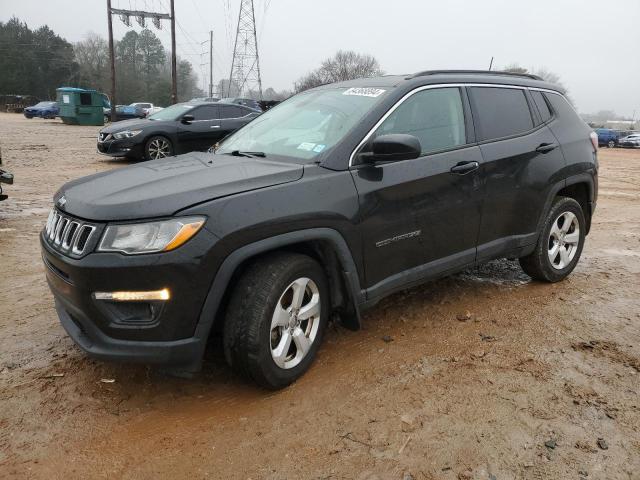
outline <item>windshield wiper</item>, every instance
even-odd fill
[[[239,150],[234,150],[229,154],[233,156],[254,157],[262,157],[263,159],[267,155],[263,152],[241,151]]]

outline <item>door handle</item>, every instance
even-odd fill
[[[553,150],[558,147],[558,144],[554,143],[541,143],[535,150],[536,152],[544,154],[551,152]]]
[[[457,164],[450,169],[450,172],[456,174],[460,175],[464,175],[473,171],[479,168],[479,163],[476,161],[469,161],[465,162],[461,162]]]

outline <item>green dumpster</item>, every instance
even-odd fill
[[[104,94],[92,89],[84,89],[72,87],[63,87],[57,89],[57,101],[60,111],[59,115],[65,124],[82,125],[104,125],[104,112],[103,107],[106,101],[106,97]]]

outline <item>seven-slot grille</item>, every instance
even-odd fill
[[[60,251],[78,256],[83,255],[88,244],[97,227],[95,226],[62,214],[54,209],[49,215],[45,229],[45,236],[49,244]]]

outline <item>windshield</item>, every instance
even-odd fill
[[[188,104],[176,104],[159,111],[148,117],[148,119],[153,120],[158,120],[162,121],[171,120],[176,120],[194,107],[194,105]]]
[[[304,92],[293,97],[263,114],[225,140],[216,153],[230,153],[234,151],[259,152],[305,159],[310,159],[334,146],[387,94],[387,90],[379,88],[335,88]]]

